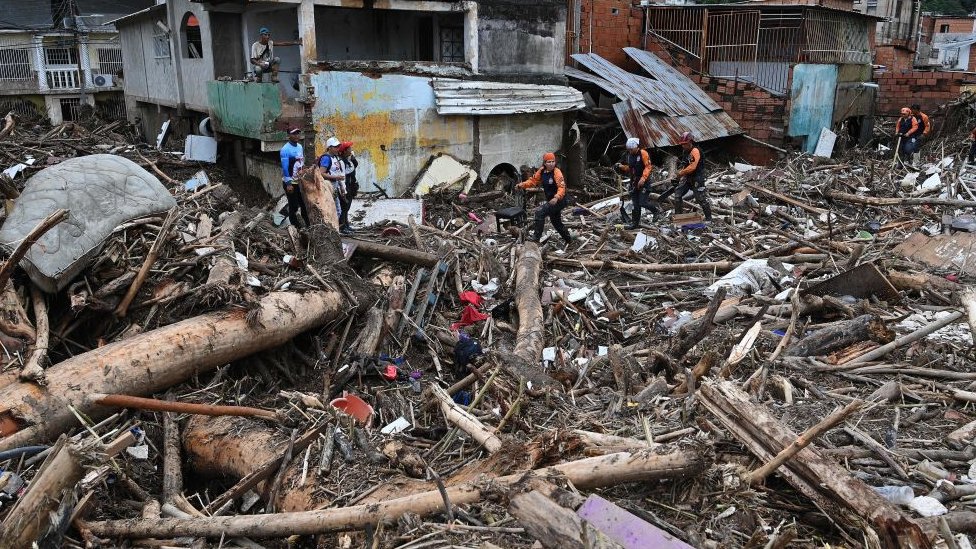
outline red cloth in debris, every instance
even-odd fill
[[[461,327],[471,325],[489,318],[489,314],[482,313],[469,304],[463,309],[460,320],[452,324],[450,328],[452,330],[456,330]]]
[[[458,295],[462,303],[468,303],[476,307],[480,306],[483,303],[484,299],[481,295],[474,291],[468,291],[462,292]]]

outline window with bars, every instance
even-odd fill
[[[121,49],[117,48],[97,48],[99,63],[97,73],[104,74],[114,75],[123,70],[122,53]]]
[[[442,26],[440,29],[440,62],[455,62],[462,63],[465,61],[464,48],[464,33],[462,27],[446,27]]]
[[[169,33],[166,32],[161,28],[162,22],[158,20],[154,26],[153,25],[154,31],[153,41],[154,57],[157,59],[167,59],[171,57],[171,48],[170,44]]]
[[[63,121],[74,121],[79,119],[82,106],[79,98],[63,98],[59,100],[61,111]]]
[[[78,53],[76,48],[45,48],[45,62],[47,66],[58,65],[63,65],[78,66]]]
[[[27,49],[4,49],[0,51],[0,80],[25,80],[34,78],[30,60],[30,51]]]

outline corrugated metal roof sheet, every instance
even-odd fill
[[[443,115],[501,115],[527,113],[558,112],[577,110],[584,107],[585,103],[581,92],[571,87],[554,85],[539,85],[497,82],[447,79],[434,79],[433,84],[437,113]]]
[[[569,67],[564,70],[567,76],[595,84],[622,100],[613,108],[627,136],[640,138],[645,146],[668,146],[678,144],[680,135],[686,131],[691,132],[696,140],[700,141],[741,134],[742,130],[726,112],[689,78],[650,53],[636,48],[625,48],[625,52],[648,73],[650,77],[629,73],[595,54],[574,54],[572,58],[595,74],[591,74]]]

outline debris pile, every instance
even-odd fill
[[[0,269],[4,313],[0,319],[5,365],[0,379],[0,537],[8,546],[259,547],[808,547],[966,547],[976,530],[976,377],[972,352],[976,307],[970,249],[976,236],[976,190],[952,138],[927,145],[931,159],[915,168],[863,150],[836,160],[794,155],[771,167],[709,165],[708,184],[715,220],[707,225],[694,211],[628,230],[630,204],[616,173],[593,164],[563,218],[575,238],[567,245],[551,230],[537,243],[526,241],[537,194],[514,192],[509,177],[473,184],[466,171],[444,161],[428,165],[422,206],[402,198],[403,216],[393,216],[393,199],[368,196],[353,207],[355,235],[339,239],[330,188],[310,170],[301,179],[313,226],[296,230],[263,204],[241,203],[236,177],[210,165],[129,144],[125,135],[76,127],[69,136],[16,128],[4,150],[21,167],[1,185],[9,204],[0,238],[11,258]],[[110,212],[43,197],[44,168],[87,174],[121,164],[165,190],[147,212],[99,178]],[[59,270],[40,273],[40,257],[66,250],[95,224],[110,227]]]

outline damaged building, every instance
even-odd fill
[[[583,105],[581,93],[567,86],[562,73],[565,49],[566,7],[559,2],[442,2],[305,0],[293,2],[220,1],[206,3],[172,0],[118,21],[125,47],[144,54],[127,61],[126,71],[133,75],[125,93],[131,109],[146,120],[146,134],[152,136],[169,116],[189,118],[194,129],[207,117],[219,140],[226,141],[242,173],[259,177],[271,194],[281,194],[277,154],[290,127],[305,128],[308,150],[320,155],[329,136],[355,142],[363,190],[399,195],[410,190],[416,176],[433,155],[448,154],[472,166],[483,179],[498,171],[516,174],[520,166],[538,164],[539,152],[561,148],[574,111]],[[262,28],[269,28],[273,40],[303,42],[299,47],[275,47],[275,55],[281,58],[281,84],[252,82],[248,51]]]
[[[152,0],[125,0],[110,2],[99,0],[77,0],[73,2],[18,2],[2,0],[0,6],[4,15],[0,20],[0,110],[33,119],[46,118],[55,124],[76,120],[84,104],[93,107],[108,118],[125,118],[125,111],[122,96],[122,52],[117,31],[108,21],[121,15],[146,7]]]

